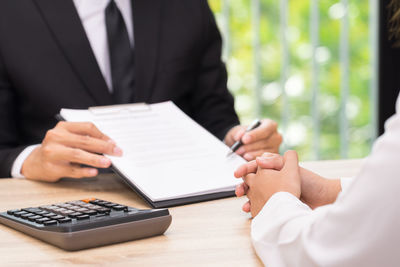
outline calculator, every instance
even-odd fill
[[[0,223],[8,226],[24,233],[68,251],[80,250],[99,246],[154,236],[163,234],[168,228],[171,223],[172,217],[167,209],[138,209],[112,202],[94,198],[78,200],[42,206],[11,210],[0,213]]]

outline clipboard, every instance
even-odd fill
[[[111,165],[110,169],[121,179],[137,194],[146,202],[153,208],[168,208],[172,207],[185,205],[197,203],[214,200],[226,198],[235,196],[235,192],[234,190],[223,192],[207,194],[195,196],[174,199],[161,201],[153,201],[144,193],[137,187],[115,167],[116,166]]]
[[[162,208],[189,204],[235,196],[234,190],[239,181],[233,177],[234,166],[227,174],[232,176],[232,180],[224,180],[220,177],[216,177],[212,179],[208,178],[210,183],[216,182],[217,186],[213,189],[210,185],[210,190],[206,190],[208,185],[199,185],[200,191],[196,193],[192,193],[196,183],[202,184],[203,179],[191,177],[198,177],[199,168],[193,172],[188,169],[186,175],[182,174],[177,178],[166,170],[164,179],[163,174],[143,178],[142,173],[136,174],[135,170],[131,171],[117,158],[111,158],[112,163],[111,170],[116,174],[134,191],[146,202],[153,208]],[[128,121],[154,114],[160,114],[162,121],[168,120],[172,123],[177,120],[189,128],[199,136],[208,142],[213,149],[218,148],[215,153],[225,156],[230,149],[219,140],[191,119],[171,102],[165,102],[163,103],[149,105],[144,103],[136,104],[129,104],[109,106],[91,107],[86,110],[67,110],[67,116],[62,115],[63,109],[58,116],[58,119],[70,121],[91,121],[102,131],[113,139],[119,144],[119,140],[115,140],[111,134],[107,132],[107,128],[101,129],[101,125],[96,125],[96,120],[110,119],[111,123],[118,118]],[[186,183],[188,194],[179,193],[168,195],[166,192],[176,190],[176,187],[182,186],[181,183]],[[245,162],[244,160],[235,154],[236,159],[236,167]],[[166,182],[170,180],[175,186],[167,188]],[[155,179],[153,187],[147,184],[150,179]],[[190,184],[186,179],[194,179]],[[165,187],[166,193],[159,189]],[[126,147],[118,145],[125,151]],[[224,181],[218,184],[219,178]],[[226,172],[219,171],[222,173],[226,176]],[[204,142],[201,144],[204,149]]]

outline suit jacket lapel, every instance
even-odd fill
[[[136,71],[135,102],[149,102],[154,85],[155,77],[155,73],[157,66],[158,55],[160,42],[159,38],[160,34],[161,13],[162,7],[165,1],[161,0],[136,0],[132,2],[134,27],[135,45],[135,63]]]
[[[43,17],[54,36],[58,44],[75,72],[97,103],[97,105],[106,105],[114,103],[112,97],[108,90],[106,83],[103,77],[96,60],[78,14],[72,0],[35,0],[38,7]]]

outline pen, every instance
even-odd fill
[[[258,119],[256,119],[247,127],[246,132],[252,131],[253,130],[261,125],[261,121]],[[233,153],[240,147],[243,145],[242,141],[240,140],[238,141],[236,141],[230,148],[231,151],[229,152],[227,156],[228,156]]]

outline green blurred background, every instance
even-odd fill
[[[319,46],[316,54],[319,70],[318,82],[319,90],[319,118],[320,136],[318,141],[319,153],[313,153],[312,132],[315,123],[312,119],[311,103],[312,99],[311,81],[312,69],[311,61],[312,49],[310,38],[310,0],[289,1],[287,34],[290,62],[285,90],[287,97],[286,111],[288,119],[285,127],[280,128],[285,140],[283,149],[297,149],[302,160],[323,159],[341,159],[340,146],[340,95],[341,81],[339,48],[340,44],[340,26],[343,10],[340,1],[327,0],[319,1],[320,24],[319,37]],[[282,125],[283,102],[281,81],[282,47],[280,39],[280,0],[260,0],[259,36],[260,40],[260,89],[257,96],[253,47],[254,30],[252,20],[251,0],[208,0],[214,13],[223,36],[227,38],[226,11],[224,3],[229,2],[229,44],[225,44],[224,58],[229,74],[228,87],[235,96],[237,110],[243,123],[249,123],[256,115],[256,98],[259,97],[261,102],[261,116],[273,119]],[[349,0],[350,68],[349,79],[349,95],[346,114],[348,122],[347,138],[348,144],[347,157],[357,158],[366,156],[370,151],[371,144],[374,138],[374,126],[371,120],[370,86],[371,54],[369,35],[369,2],[365,0]]]

